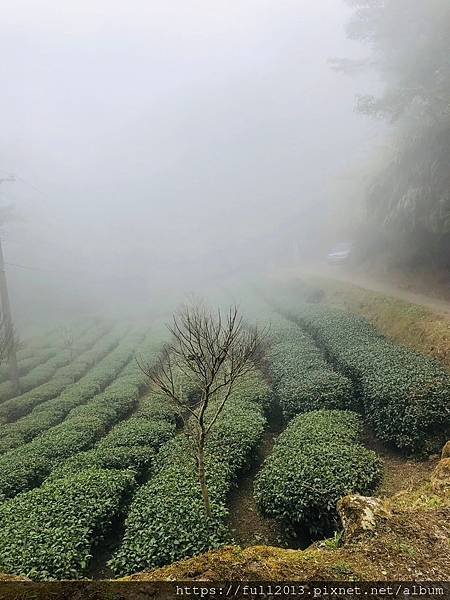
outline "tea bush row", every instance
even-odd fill
[[[120,513],[125,502],[130,495],[134,485],[133,474],[129,471],[89,469],[74,475],[44,484],[42,487],[19,495],[15,498],[0,504],[0,571],[28,577],[35,580],[79,578],[86,574],[91,559],[94,542],[98,542],[109,528],[113,519]]]
[[[123,487],[109,488],[109,481],[114,482],[118,473],[126,471],[139,481],[144,475],[148,476],[157,451],[175,432],[176,414],[165,398],[154,392],[142,399],[131,417],[117,425],[90,450],[76,453],[56,468],[40,489],[22,494],[5,504],[17,502],[23,512],[19,524],[14,510],[5,515],[5,527],[10,532],[15,529],[15,540],[11,548],[2,547],[0,536],[0,555],[7,555],[9,572],[23,573],[35,579],[70,577],[75,578],[84,577],[90,561],[91,548],[111,523],[111,518],[118,515],[117,506],[123,506],[124,492]],[[96,493],[83,484],[91,480],[91,475],[105,480],[108,486],[106,491],[109,504],[113,511],[111,515],[102,514],[100,521],[97,514],[87,525],[84,520],[89,513]],[[55,489],[69,495],[75,503],[75,513],[70,512],[67,502],[57,502],[50,514],[46,505],[49,500],[48,490],[51,482],[63,482],[57,487],[52,487],[51,501],[53,501]],[[128,385],[134,385],[140,388],[146,379],[133,361],[127,368],[122,378],[127,377]],[[30,536],[30,532],[35,531],[34,520],[36,515],[47,520],[45,530],[38,528],[37,535]],[[72,514],[80,514],[85,528],[74,527]],[[88,407],[83,407],[72,412],[73,418],[79,418]],[[93,403],[90,413],[94,415],[100,406]],[[105,473],[112,469],[112,479]],[[124,496],[128,499],[129,489]],[[80,490],[80,481],[84,486]],[[96,523],[94,528],[89,523]]]
[[[143,385],[142,380],[136,380],[135,373],[131,379],[126,371],[119,377],[120,372],[131,358],[137,342],[135,335],[129,335],[109,357],[95,369],[95,376],[80,385],[77,394],[74,388],[69,395],[59,397],[59,404],[55,402],[48,415],[42,411],[43,420],[36,423],[43,427],[49,415],[52,421],[59,413],[61,419],[69,413],[65,421],[56,426],[50,428],[30,442],[5,454],[0,457],[0,500],[12,497],[19,492],[31,489],[39,485],[59,463],[76,453],[91,447],[106,433],[107,429],[122,419],[135,406]],[[113,382],[103,393],[99,393],[107,384]],[[134,368],[134,362],[129,368]]]
[[[50,380],[57,370],[70,364],[73,358],[69,349],[63,349],[57,353],[48,360],[30,370],[27,374],[20,378],[20,388],[23,393],[32,390],[36,387]],[[97,328],[87,332],[83,338],[77,345],[77,354],[89,349],[99,337],[102,331]],[[16,395],[14,386],[11,381],[6,381],[0,384],[0,403],[13,397]]]
[[[46,362],[64,349],[61,331],[54,330],[33,345],[28,345],[24,348],[20,348],[16,352],[19,376],[22,377],[35,367]],[[74,345],[74,353],[78,352],[78,345],[88,331],[94,329],[95,325],[90,322],[80,323],[72,324],[70,329],[73,333]],[[9,369],[7,363],[0,365],[0,381],[2,383],[10,378]],[[98,335],[100,336],[102,329],[105,330],[106,323],[97,324]]]
[[[52,347],[43,348],[32,355],[18,362],[18,374],[21,378],[34,368],[46,362],[54,356],[63,349],[56,346],[50,346]],[[3,385],[10,378],[8,365],[3,364],[0,368],[0,381]]]
[[[85,350],[68,365],[58,370],[48,382],[36,387],[29,391],[0,404],[0,423],[5,424],[19,419],[29,413],[33,408],[46,401],[56,397],[77,381],[93,366],[102,359],[117,346],[124,333],[123,327],[119,326],[108,333],[99,337],[99,330],[93,330],[86,338]],[[0,428],[1,435],[6,435],[9,430],[9,425]]]
[[[277,519],[295,531],[300,527],[306,527],[314,534],[329,532],[337,523],[336,505],[340,497],[349,493],[370,494],[378,487],[382,476],[382,463],[375,453],[357,443],[362,427],[361,417],[354,412],[335,410],[320,410],[302,414],[293,419],[277,440],[271,455],[267,458],[255,481],[254,495],[260,511],[264,516]]]
[[[351,408],[353,391],[350,380],[341,374],[337,373],[324,357],[311,336],[304,332],[296,325],[286,319],[276,317],[271,319],[271,330],[272,344],[268,356],[274,391],[281,406],[284,417],[289,420],[299,413],[324,408]]]
[[[84,318],[79,320],[72,320],[59,326],[53,326],[49,329],[41,330],[36,334],[22,341],[16,353],[19,362],[32,357],[38,352],[42,350],[61,346],[61,328],[68,326],[78,336],[83,335],[90,328],[104,324],[103,320],[99,318],[85,320]],[[3,366],[0,370],[3,374],[3,369],[8,370]]]
[[[83,364],[85,369],[90,362],[92,368],[74,384],[70,385],[58,396],[42,402],[33,409],[31,413],[12,423],[3,424],[0,428],[2,436],[0,443],[0,454],[22,445],[48,429],[62,421],[71,409],[78,405],[86,402],[108,384],[116,373],[124,366],[125,359],[129,357],[130,347],[136,340],[135,336],[130,336],[129,341],[125,338],[118,344],[117,336],[105,340],[105,344],[96,349],[104,352],[89,352],[89,356],[85,356],[82,362],[76,362],[79,367]],[[102,354],[106,355],[98,362]],[[99,363],[93,367],[94,361]],[[111,351],[107,352],[108,347]]]
[[[311,332],[340,370],[354,381],[361,408],[378,438],[405,451],[419,454],[435,452],[450,435],[450,375],[435,361],[406,348],[395,344],[382,336],[364,318],[340,310],[322,307],[305,308],[294,316]]]
[[[265,425],[264,408],[268,401],[268,388],[259,375],[251,374],[239,383],[211,432],[206,449],[206,472],[213,513],[210,522],[206,516],[196,470],[196,464],[190,443],[185,435],[179,435],[162,448],[156,459],[154,477],[136,493],[129,510],[123,544],[110,562],[116,574],[123,575],[149,567],[163,565],[220,546],[228,541],[226,498],[240,470],[249,464],[261,439]]]
[[[55,479],[77,473],[86,468],[97,468],[128,469],[133,471],[139,479],[148,474],[151,469],[157,450],[176,433],[176,413],[168,404],[166,399],[153,392],[142,400],[139,407],[131,417],[119,423],[91,449],[74,455],[65,461],[51,473],[50,479]],[[137,373],[137,377],[142,380],[143,374]]]

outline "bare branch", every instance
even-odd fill
[[[211,509],[206,481],[204,453],[207,436],[215,425],[232,393],[238,380],[254,369],[260,367],[263,363],[266,352],[267,331],[246,325],[236,305],[232,306],[223,314],[219,308],[214,314],[201,303],[183,306],[168,326],[172,339],[163,348],[156,361],[148,365],[142,360],[136,359],[142,371],[157,388],[181,409],[185,435],[195,442],[195,456],[198,470],[198,474],[207,516],[211,517]],[[182,380],[189,383],[192,392],[199,394],[195,399],[177,384]]]

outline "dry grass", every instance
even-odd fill
[[[450,318],[448,314],[440,314],[420,305],[414,304],[357,286],[350,283],[308,275],[301,277],[301,281],[313,289],[317,288],[324,292],[322,302],[363,315],[370,321],[385,335],[417,351],[436,359],[450,370]]]

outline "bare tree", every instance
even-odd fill
[[[61,335],[63,348],[68,351],[69,355],[70,362],[74,361],[73,360],[74,354],[74,335],[73,331],[70,327],[66,327],[62,326],[61,329]]]
[[[266,332],[245,325],[237,307],[233,306],[223,315],[219,309],[214,314],[200,303],[184,307],[174,316],[172,324],[167,327],[172,335],[172,340],[164,347],[155,363],[147,365],[138,360],[139,366],[153,384],[175,403],[188,418],[185,424],[184,431],[193,442],[198,476],[207,518],[211,517],[211,506],[205,472],[205,444],[209,434],[216,423],[238,380],[263,362],[265,351]],[[196,393],[194,398],[185,396],[180,382],[183,377],[189,381]]]

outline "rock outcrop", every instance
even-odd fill
[[[356,494],[352,495],[348,495],[340,499],[338,503],[338,512],[341,519],[344,530],[343,541],[348,542],[356,539],[367,532],[375,530],[378,522],[382,519],[386,519],[391,516],[391,512],[387,504],[384,500],[373,497],[367,497]]]
[[[431,485],[434,492],[440,494],[444,494],[450,491],[450,457],[445,457],[440,460],[433,473],[431,479]],[[449,446],[448,442],[445,447]]]

